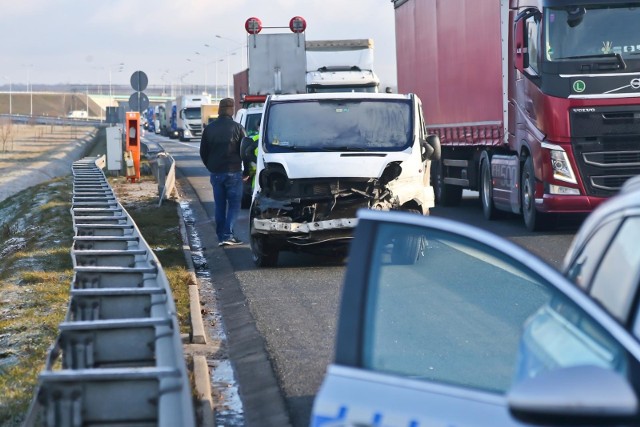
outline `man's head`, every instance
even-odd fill
[[[219,113],[218,111],[219,116],[233,116],[234,112],[235,102],[233,98],[225,98],[220,101],[219,108]]]

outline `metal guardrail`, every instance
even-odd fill
[[[59,326],[59,335],[47,358],[45,369],[40,373],[38,389],[27,418],[26,426],[66,427],[87,426],[195,426],[195,415],[174,302],[168,281],[158,261],[129,215],[117,200],[100,167],[104,159],[86,158],[73,163],[73,197],[71,210],[75,233],[71,254],[74,268],[69,307],[65,319]]]

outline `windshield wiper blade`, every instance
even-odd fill
[[[555,60],[579,59],[586,59],[584,60],[593,59],[604,59],[609,58],[616,59],[619,65],[619,69],[626,69],[626,64],[620,53],[602,53],[604,54],[581,55],[577,56],[573,56],[558,58]]]
[[[360,147],[340,146],[332,146],[330,147],[321,147],[321,150],[325,151],[329,151],[333,152],[334,151],[338,152],[339,151],[352,151],[361,152],[368,151],[364,148]]]

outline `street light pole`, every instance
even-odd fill
[[[10,94],[9,101],[9,114],[11,117],[12,113],[12,81],[9,77],[5,76],[3,76],[5,79],[9,81],[9,96]]]

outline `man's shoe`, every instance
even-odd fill
[[[220,242],[219,241],[218,246],[221,247],[225,245],[224,241]]]
[[[225,246],[229,246],[238,245],[244,243],[235,237],[230,237],[232,238],[226,239],[221,243],[221,244]]]

